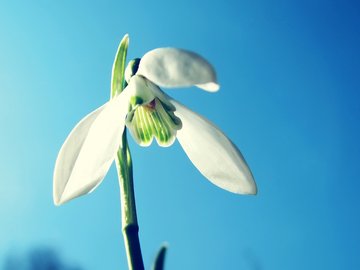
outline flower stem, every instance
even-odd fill
[[[138,233],[139,229],[137,221],[135,198],[133,182],[132,165],[130,153],[126,137],[125,131],[122,139],[123,143],[123,147],[118,150],[116,161],[120,188],[121,200],[122,229],[123,233],[129,268],[131,270],[143,270],[144,268]]]
[[[138,233],[139,229],[137,220],[134,189],[133,182],[132,163],[126,135],[126,130],[125,128],[122,138],[122,147],[120,147],[117,153],[116,163],[120,188],[121,209],[122,223],[122,228],[128,263],[129,270],[143,270],[144,268],[140,245]],[[125,86],[124,76],[126,59],[127,52],[129,41],[128,35],[125,35],[121,41],[118,48],[113,65],[111,83],[111,98],[113,98],[121,93]]]

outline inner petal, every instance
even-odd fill
[[[142,146],[148,146],[152,143],[154,136],[159,146],[166,147],[172,145],[175,140],[176,136],[176,132],[181,128],[181,122],[179,118],[175,116],[173,110],[169,110],[157,97],[149,103],[145,105],[138,106],[133,114],[133,117],[127,121],[127,126],[131,134],[134,138],[137,143]]]

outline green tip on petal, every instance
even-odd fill
[[[144,101],[141,97],[137,96],[132,96],[130,99],[130,104],[134,107],[137,105],[142,105],[140,104],[144,103]]]

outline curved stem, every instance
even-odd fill
[[[117,168],[120,188],[121,200],[122,229],[123,233],[129,268],[131,270],[143,270],[144,267],[138,233],[139,229],[137,219],[135,199],[133,180],[131,157],[126,137],[126,132],[124,132],[122,140],[123,144],[122,145],[123,147],[118,150],[116,161]]]

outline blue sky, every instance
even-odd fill
[[[149,50],[159,47],[170,46],[192,50],[206,57],[216,68],[222,89],[213,95],[194,88],[167,91],[167,93],[214,122],[238,145],[253,171],[259,190],[258,196],[242,196],[231,194],[212,185],[195,169],[178,144],[166,149],[154,145],[143,149],[130,139],[133,156],[140,236],[145,263],[149,267],[162,241],[170,243],[165,269],[356,269],[360,267],[358,255],[360,239],[358,215],[360,202],[357,192],[359,188],[360,128],[359,84],[360,58],[360,6],[353,1],[192,1],[68,1],[2,1],[0,12],[0,119],[1,124],[0,143],[0,269],[8,255],[24,252],[38,246],[48,246],[57,250],[65,260],[89,270],[106,269],[127,269],[121,233],[119,195],[115,166],[95,192],[57,208],[52,204],[52,174],[57,153],[69,132],[82,117],[109,99],[111,66],[119,42],[126,32],[130,35],[129,59],[140,57]]]

